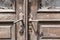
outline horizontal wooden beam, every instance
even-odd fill
[[[39,19],[37,20],[30,20],[28,21],[33,22],[44,21],[60,21],[60,19]],[[19,19],[19,20],[14,21],[16,20],[0,20],[0,22],[12,22],[16,23],[21,21],[23,19]]]
[[[28,20],[32,22],[44,21],[60,21],[60,19],[39,19],[37,20]]]
[[[14,22],[14,20],[0,20],[0,22]]]
[[[21,19],[17,20],[0,20],[0,22],[10,22],[17,23],[21,21]]]
[[[15,12],[15,10],[11,9],[0,9],[0,12]]]
[[[40,25],[41,27],[46,28],[52,28],[53,27],[57,29],[59,27],[60,29],[60,23],[58,26],[57,24],[51,25],[52,24],[49,25],[45,24],[47,25],[42,25],[44,24]]]
[[[38,12],[60,12],[60,9],[40,9],[38,10],[36,11]]]
[[[43,35],[42,39],[60,39],[60,37],[56,36],[58,37],[44,37]]]

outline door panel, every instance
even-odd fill
[[[42,28],[43,33],[45,37],[60,37],[60,27],[57,26],[60,26],[60,25],[43,25]]]
[[[0,39],[1,40],[12,40],[10,39]]]
[[[50,22],[46,23],[48,22],[44,23],[40,24],[42,23],[39,24],[40,29],[38,29],[39,31],[39,35],[37,37],[40,39],[38,40],[42,39],[40,40],[47,40],[45,39],[50,40],[51,40],[55,39],[53,40],[60,39],[60,25],[57,21],[57,23]]]
[[[13,25],[13,23],[8,22],[6,23],[0,23],[0,40],[13,40],[14,39],[15,40],[15,33],[14,29],[15,29]]]
[[[42,40],[60,40],[60,39],[39,39]]]
[[[0,26],[0,38],[11,38],[11,34],[10,36],[11,31],[10,28],[12,28],[8,25],[4,25]]]

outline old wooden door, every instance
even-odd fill
[[[32,0],[34,1],[30,0],[29,2],[30,6],[29,4],[30,10],[30,20],[29,33],[29,39],[32,40],[60,40],[60,0]]]
[[[14,22],[15,18],[14,19],[15,15],[15,0],[0,0],[0,40],[15,40],[15,26],[13,22]],[[14,16],[13,17],[13,15],[14,15]]]

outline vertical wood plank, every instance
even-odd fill
[[[22,18],[21,15],[22,13],[23,15],[23,4],[24,0],[16,0],[17,4],[16,2],[16,20],[18,20]],[[21,25],[22,25],[21,21],[17,23],[16,24],[16,31],[17,29],[16,34],[17,38],[16,36],[17,40],[25,40],[25,31],[22,36],[20,33],[21,29],[22,29]]]
[[[15,31],[16,33],[15,29],[16,31],[15,26],[16,28],[15,24],[12,24],[11,31],[12,29],[11,33],[12,31],[11,37],[12,35],[12,39],[10,40],[16,40],[16,36]]]
[[[37,0],[30,0],[31,5],[30,6],[30,15],[32,15],[32,19],[34,20],[37,19]],[[32,22],[34,29],[34,30],[32,28],[32,32],[30,34],[30,40],[37,40],[37,36],[36,33],[35,33],[37,30],[37,22]],[[33,31],[35,30],[35,32]]]
[[[28,19],[29,14],[28,5],[29,0],[24,0],[24,18],[25,30],[25,40],[28,40],[29,39],[28,32],[28,28],[29,22],[28,24],[29,20],[29,17]]]

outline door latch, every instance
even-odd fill
[[[21,20],[22,25],[20,26],[23,28],[19,31],[20,35],[23,35],[24,33],[25,26],[23,20]]]
[[[20,19],[14,22],[15,24],[19,22],[23,23],[21,24],[23,25],[19,26],[23,28],[20,30],[19,29],[19,34],[22,35],[23,35],[25,27],[23,19],[24,19],[24,14],[20,13]]]

